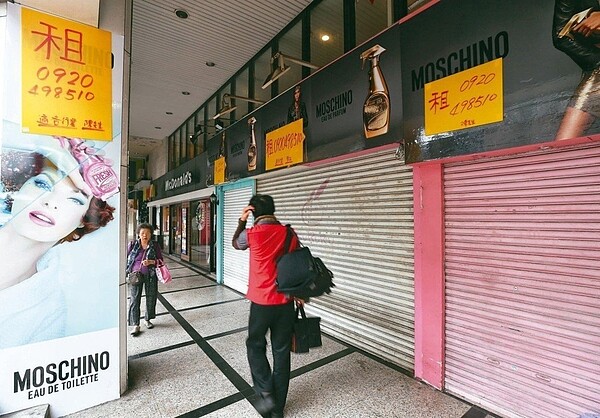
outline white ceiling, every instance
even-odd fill
[[[310,4],[311,0],[178,0],[166,2],[159,0],[133,0],[131,63],[130,113],[129,126],[131,156],[145,156],[158,144],[178,127],[215,92],[294,18]],[[188,19],[181,19],[175,16],[175,9],[183,9],[189,13]],[[206,66],[207,61],[215,62],[214,68]],[[188,96],[183,96],[182,91],[191,92]]]

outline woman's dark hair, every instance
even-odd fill
[[[113,214],[115,208],[104,201],[92,196],[88,209],[84,215],[82,222],[83,226],[76,229],[64,238],[59,241],[59,243],[76,241],[85,235],[105,226],[114,219]]]
[[[151,224],[147,223],[143,223],[139,224],[136,230],[136,233],[138,236],[142,229],[146,229],[150,231],[151,235],[153,233],[154,229],[154,228]]]
[[[273,215],[275,211],[275,207],[273,199],[271,196],[267,195],[255,194],[250,200],[249,205],[254,207],[253,214],[255,218],[265,215]]]

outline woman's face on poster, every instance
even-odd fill
[[[38,175],[29,179],[13,197],[12,213],[13,217],[10,222],[19,234],[35,241],[46,242],[56,242],[68,235],[81,225],[83,217],[88,210],[91,197],[85,194],[75,186],[69,177],[65,177],[62,173],[53,168],[47,167]]]

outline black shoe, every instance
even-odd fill
[[[255,403],[254,402],[254,406],[258,413],[262,415],[266,415],[272,412],[275,407],[275,399],[271,394],[267,392],[262,392],[259,396]]]

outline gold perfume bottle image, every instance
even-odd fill
[[[364,130],[366,138],[370,138],[387,133],[389,125],[390,113],[390,106],[389,91],[379,64],[380,55],[386,50],[378,44],[361,53],[360,58],[362,61],[362,69],[368,59],[370,64],[369,75],[369,91],[363,107],[363,118]]]
[[[221,136],[221,142],[220,144],[218,157],[225,157],[226,151],[226,139],[225,132],[223,132]]]
[[[248,165],[247,167],[248,171],[252,171],[256,169],[257,161],[257,146],[255,134],[255,128],[256,118],[252,117],[248,119],[248,124],[250,128],[250,144],[248,148],[248,155],[247,153],[248,161]]]

